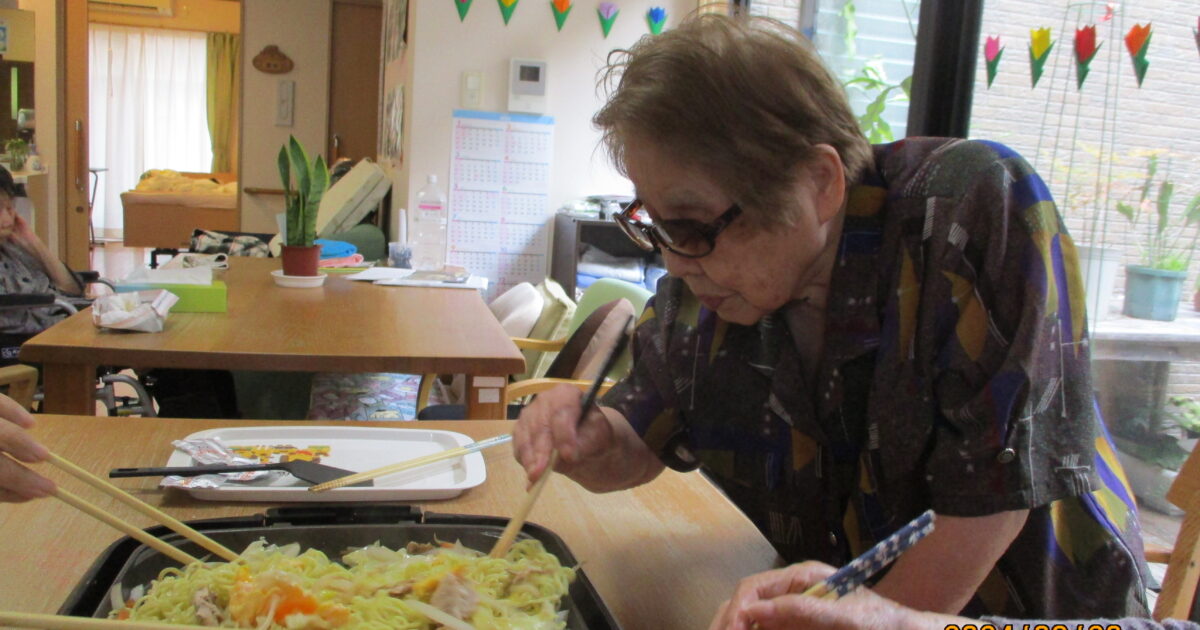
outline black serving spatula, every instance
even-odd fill
[[[344,469],[302,460],[260,464],[240,465],[211,465],[172,467],[119,468],[111,470],[108,476],[112,478],[147,476],[192,476],[215,473],[241,472],[275,470],[283,470],[301,480],[316,484],[332,481],[356,473]],[[351,485],[354,487],[368,487],[373,485],[371,479]]]

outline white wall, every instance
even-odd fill
[[[412,64],[411,85],[406,87],[406,116],[412,121],[406,130],[404,169],[393,172],[405,179],[395,182],[394,207],[414,208],[416,192],[423,186],[427,175],[436,174],[441,182],[449,181],[452,110],[460,107],[459,90],[461,72],[474,69],[484,73],[483,111],[505,111],[507,103],[509,58],[518,57],[548,61],[547,114],[555,118],[555,145],[550,202],[555,209],[568,199],[595,193],[630,193],[632,187],[612,169],[604,152],[597,148],[599,137],[589,121],[604,100],[596,88],[596,74],[611,48],[627,47],[649,32],[645,17],[650,6],[663,6],[668,14],[666,29],[672,27],[696,7],[696,0],[629,0],[619,3],[620,12],[607,39],[603,37],[594,2],[576,2],[561,32],[557,31],[549,2],[542,0],[520,2],[506,27],[496,1],[476,0],[462,23],[452,1],[414,0],[410,4],[408,52]],[[399,227],[392,225],[394,238]]]
[[[331,0],[254,0],[243,3],[243,57],[242,61],[243,93],[242,99],[240,180],[241,184],[241,222],[243,231],[274,233],[278,231],[274,216],[283,210],[282,196],[248,195],[243,191],[247,187],[279,189],[281,185],[276,159],[279,149],[291,134],[296,136],[310,154],[323,153],[327,129],[331,11]],[[286,74],[266,74],[253,67],[252,60],[266,45],[275,45],[295,62],[294,69]],[[278,82],[283,80],[295,81],[294,125],[290,127],[275,126],[275,102]],[[368,98],[364,106],[375,106]]]

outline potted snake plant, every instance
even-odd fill
[[[323,157],[319,155],[311,161],[295,136],[290,136],[288,143],[281,147],[278,157],[278,166],[285,192],[286,222],[286,231],[282,254],[283,273],[288,276],[318,276],[319,248],[315,243],[317,214],[321,199],[329,184],[329,174]]]
[[[1143,265],[1126,265],[1126,292],[1123,313],[1131,317],[1172,322],[1176,316],[1189,266],[1200,235],[1197,224],[1200,220],[1200,194],[1193,198],[1176,217],[1172,217],[1174,184],[1167,178],[1157,184],[1157,194],[1151,200],[1151,191],[1154,187],[1157,170],[1157,155],[1151,155],[1148,160],[1145,178],[1138,188],[1140,194],[1136,206],[1121,202],[1117,204],[1117,210],[1130,221],[1136,232],[1143,214],[1152,215],[1153,224],[1145,226],[1146,241],[1143,247]]]

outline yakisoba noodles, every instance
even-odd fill
[[[524,540],[513,545],[505,558],[492,558],[457,544],[411,545],[406,549],[392,550],[377,544],[346,553],[340,565],[313,548],[301,553],[298,544],[279,547],[259,541],[250,545],[237,561],[229,563],[213,562],[163,570],[144,596],[109,615],[113,618],[248,628],[320,629],[431,629],[440,627],[489,629],[564,629],[565,615],[558,606],[576,572],[565,567],[536,540]]]

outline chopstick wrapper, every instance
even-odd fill
[[[162,332],[165,319],[171,308],[179,299],[176,295],[164,290],[114,294],[98,298],[93,304],[93,323],[100,328],[144,332]]]
[[[202,438],[189,440],[177,440],[172,443],[176,449],[189,455],[196,465],[226,464],[231,465],[246,465],[260,463],[257,459],[247,458],[238,456],[217,438]],[[195,488],[216,488],[224,485],[228,482],[249,482],[276,474],[286,474],[273,471],[247,471],[232,473],[217,473],[185,477],[179,476],[165,476],[160,482],[160,487]]]

